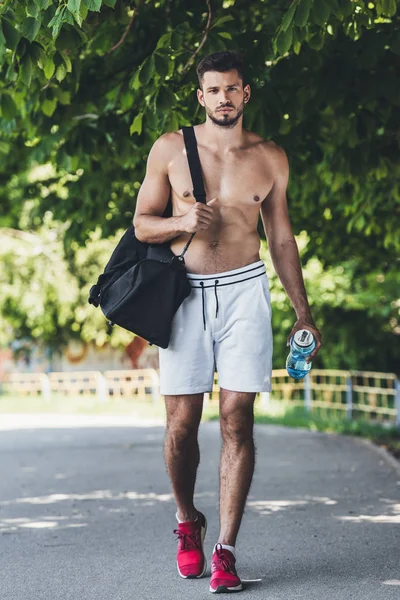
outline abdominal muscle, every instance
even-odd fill
[[[191,273],[202,274],[212,274],[228,271],[246,266],[259,260],[260,239],[256,229],[249,231],[247,227],[231,224],[220,227],[218,232],[211,227],[206,231],[197,231],[184,257],[187,271]],[[171,241],[170,246],[174,254],[180,254],[191,234],[185,234]]]

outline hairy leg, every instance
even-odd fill
[[[172,485],[177,505],[179,520],[184,521],[191,521],[197,517],[197,512],[194,506],[194,492],[196,477],[200,456],[197,436],[203,408],[203,394],[194,394],[178,396],[165,396],[166,412],[167,418],[165,444],[165,461]]]
[[[220,534],[218,539],[219,543],[235,546],[236,541],[253,475],[255,462],[255,450],[253,436],[255,393],[235,392],[221,389],[220,398],[220,423],[222,438],[222,448],[220,466]]]

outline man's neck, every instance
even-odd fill
[[[243,137],[242,116],[233,128],[216,125],[207,115],[205,123],[201,126],[203,133],[208,145],[220,152],[227,152],[242,145]]]

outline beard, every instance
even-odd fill
[[[213,123],[218,126],[230,128],[234,128],[242,115],[244,111],[244,101],[237,110],[237,114],[233,117],[230,117],[229,114],[225,114],[218,118],[216,115],[217,113],[212,111],[209,107],[205,106],[206,112],[208,116]],[[230,104],[228,107],[231,108]]]

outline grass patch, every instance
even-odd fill
[[[30,413],[39,414],[90,415],[128,415],[142,421],[146,420],[165,421],[165,405],[162,398],[155,402],[148,398],[137,398],[109,397],[101,402],[96,396],[66,396],[53,394],[51,398],[47,399],[40,396],[14,396],[0,395],[0,415],[13,413],[24,414]],[[215,414],[214,407],[206,405],[204,409],[204,420]]]
[[[302,407],[291,407],[279,402],[277,406],[272,405],[271,409],[268,413],[263,412],[257,405],[255,411],[255,422],[261,424],[269,424],[304,428],[316,431],[327,432],[364,437],[385,448],[400,460],[400,429],[390,424],[375,423],[364,420],[347,420],[343,418],[339,418],[333,414],[329,415],[329,410],[323,409],[324,410],[317,409],[310,414]],[[208,420],[219,420],[218,410],[214,409],[215,410],[204,417]]]

